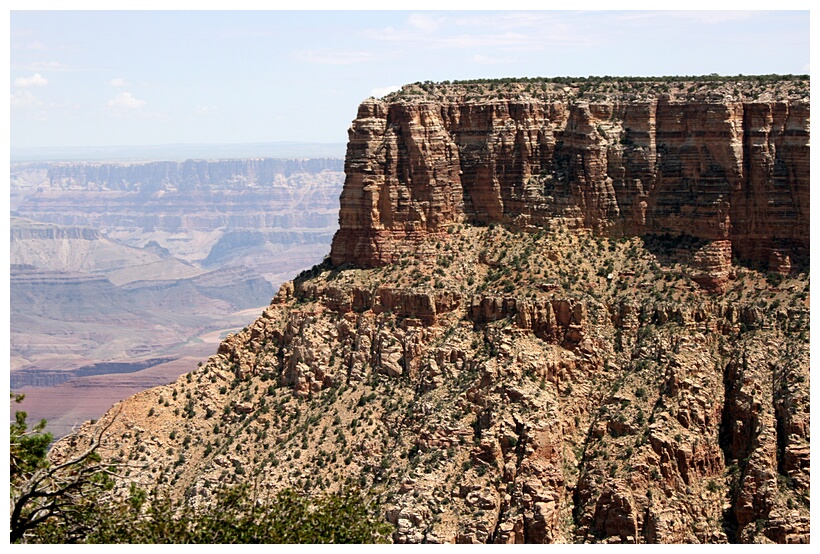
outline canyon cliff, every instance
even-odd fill
[[[333,264],[349,262],[369,267],[391,262],[423,234],[437,233],[454,223],[484,224],[501,223],[523,228],[564,226],[590,229],[601,236],[618,237],[652,234],[685,234],[708,240],[729,240],[737,258],[768,261],[771,256],[809,255],[809,99],[779,89],[755,100],[737,90],[749,83],[702,84],[683,82],[632,89],[630,82],[606,82],[600,93],[578,96],[578,88],[555,83],[536,88],[511,85],[495,94],[478,95],[465,85],[409,86],[383,100],[369,99],[361,105],[349,133],[345,186],[341,198],[340,227],[332,246]]]
[[[338,230],[328,259],[283,285],[256,322],[225,339],[205,364],[166,386],[143,391],[54,446],[52,460],[62,459],[105,428],[99,452],[105,460],[128,468],[128,476],[117,481],[111,494],[127,497],[134,486],[169,494],[197,506],[211,505],[229,487],[252,481],[259,495],[288,488],[312,494],[355,485],[375,494],[396,543],[543,543],[566,542],[645,543],[808,542],[810,537],[809,206],[808,89],[800,78],[534,81],[410,85],[384,99],[364,101],[351,128]]]

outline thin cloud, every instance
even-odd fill
[[[44,42],[34,37],[34,35],[40,33],[16,33],[12,30],[11,35],[11,39],[20,39],[18,40],[13,40],[10,45],[12,50],[23,50],[39,52],[52,51],[57,51],[66,50],[68,47],[64,44],[57,44]]]
[[[266,38],[275,36],[275,32],[269,29],[263,29],[248,27],[233,27],[231,28],[215,30],[213,36],[223,39],[237,39],[260,38]]]
[[[506,14],[480,14],[451,17],[440,16],[436,17],[425,14],[411,14],[404,25],[365,30],[363,35],[370,40],[414,45],[440,49],[461,49],[494,48],[512,51],[534,51],[557,45],[587,45],[595,43],[595,39],[582,29],[576,27],[567,16],[574,12],[560,16],[547,12],[518,12]]]
[[[502,30],[507,31],[511,30],[536,28],[541,31],[548,27],[550,35],[554,35],[557,26],[564,26],[566,24],[562,21],[574,12],[509,12],[489,15],[483,14],[473,14],[453,18],[452,25],[474,29],[481,27],[487,27],[497,31]]]
[[[416,29],[426,33],[431,33],[437,31],[445,22],[445,17],[436,17],[426,14],[411,14],[408,18],[408,24]]]
[[[80,104],[70,101],[65,101],[61,102],[48,102],[48,109],[59,109],[64,111],[65,114],[71,111],[76,111],[81,109]]]
[[[318,50],[308,50],[296,52],[295,56],[298,60],[309,63],[328,65],[350,65],[358,63],[368,63],[373,61],[378,58],[373,53],[364,51],[342,51],[330,49],[322,49]]]
[[[10,97],[10,105],[14,108],[26,108],[30,107],[41,106],[43,103],[36,98],[29,90],[19,90],[12,93]]]
[[[121,78],[113,78],[108,82],[109,86],[116,87],[124,87],[129,86],[129,84],[125,79]]]
[[[520,50],[536,49],[541,47],[542,37],[536,37],[521,33],[512,32],[500,33],[486,33],[474,34],[466,33],[455,35],[443,35],[421,34],[412,29],[403,29],[399,30],[392,27],[382,29],[365,31],[364,35],[369,39],[407,44],[413,43],[438,48],[454,48],[463,49],[487,47],[496,47]]]
[[[218,110],[216,106],[197,106],[194,113],[198,116],[201,116],[211,114],[217,112]]]
[[[74,68],[60,62],[54,61],[36,61],[20,65],[13,64],[11,68],[25,71],[72,71]]]
[[[137,99],[129,92],[122,92],[113,99],[109,100],[107,104],[112,108],[116,108],[135,109],[140,108],[146,105],[146,101]]]
[[[15,79],[14,84],[15,87],[19,88],[42,87],[48,85],[48,80],[38,73],[36,73],[29,77],[19,77]]]
[[[477,55],[472,56],[471,61],[475,63],[489,65],[504,63],[510,63],[514,60],[507,58],[501,58],[484,55],[480,54],[475,54]]]
[[[453,26],[469,29],[471,34],[479,36],[483,34],[516,33],[520,36],[526,36],[531,43],[537,44],[542,47],[553,46],[587,46],[599,42],[598,37],[590,36],[588,25],[580,24],[576,16],[583,12],[513,12],[489,15],[479,14],[453,18]]]
[[[659,11],[633,12],[625,12],[617,14],[615,18],[619,21],[640,21],[650,19],[661,18],[666,19],[673,18],[691,21],[695,23],[706,25],[712,25],[719,24],[731,21],[742,21],[757,17],[766,17],[766,12],[756,11],[744,11],[738,10],[726,11],[714,10],[692,11],[671,11],[663,10]]]

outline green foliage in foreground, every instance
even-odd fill
[[[180,505],[160,496],[149,502],[144,491],[132,487],[130,501],[113,505],[88,502],[85,508],[84,534],[79,542],[92,543],[157,543],[168,544],[191,543],[244,544],[269,543],[327,544],[352,543],[385,543],[392,527],[377,516],[373,504],[361,493],[352,489],[312,498],[301,495],[290,489],[283,490],[264,501],[254,499],[250,487],[242,485],[220,491],[217,502],[207,509],[194,511],[188,504]],[[29,542],[54,543],[69,542],[64,528],[57,520],[41,527]]]
[[[52,433],[43,433],[47,420],[42,420],[30,429],[26,420],[28,414],[24,411],[15,411],[15,422],[10,425],[10,476],[12,484],[46,465],[46,455],[49,445],[53,439]],[[11,393],[11,398],[18,403],[24,399],[24,395]]]
[[[71,543],[301,543],[387,543],[392,527],[383,520],[374,501],[363,492],[350,488],[331,494],[309,497],[288,489],[262,498],[247,484],[214,491],[215,503],[195,510],[189,502],[174,502],[160,492],[151,495],[132,485],[128,500],[114,499],[111,494],[115,477],[121,468],[103,465],[97,451],[100,435],[93,437],[90,446],[78,455],[57,465],[49,464],[46,453],[53,436],[44,432],[45,420],[29,429],[25,412],[18,411],[10,429],[10,505],[10,542],[58,544]],[[20,403],[22,395],[11,394],[12,399]]]

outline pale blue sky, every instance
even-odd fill
[[[343,142],[359,103],[370,95],[382,95],[391,88],[414,81],[533,76],[809,73],[809,12],[599,12],[522,11],[504,12],[380,12],[358,11],[337,12],[165,11],[121,12],[87,11],[10,12],[10,49],[11,147],[142,145],[178,143],[234,143],[282,141]]]

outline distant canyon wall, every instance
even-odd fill
[[[280,283],[322,260],[337,228],[339,199],[343,181],[342,159],[236,159],[120,163],[110,162],[54,162],[13,164],[10,169],[11,357],[12,370],[61,371],[102,363],[160,358],[196,344],[200,335],[244,325],[244,316],[236,312],[268,304]],[[38,378],[25,383],[55,384]]]
[[[30,163],[13,165],[11,175],[11,209],[22,216],[59,225],[86,225],[94,227],[141,228],[147,230],[177,231],[183,229],[213,230],[222,227],[266,229],[272,228],[295,229],[301,228],[330,230],[335,229],[342,161],[337,159],[287,160],[273,159],[244,159],[238,160],[126,163]]]
[[[388,263],[417,238],[459,223],[503,223],[524,228],[562,226],[592,229],[596,234],[614,237],[650,234],[686,234],[708,240],[729,240],[737,257],[764,261],[785,256],[809,256],[809,99],[776,89],[752,98],[736,92],[745,83],[733,83],[736,95],[710,89],[709,94],[688,93],[699,84],[680,83],[679,92],[643,94],[605,93],[589,98],[578,94],[578,87],[551,86],[539,95],[522,94],[522,87],[509,86],[501,94],[470,97],[464,87],[441,85],[433,92],[410,87],[383,100],[370,99],[361,104],[349,132],[345,185],[341,196],[340,227],[331,246],[334,265],[350,262],[367,267]]]
[[[209,186],[225,189],[228,183],[234,183],[236,189],[251,186],[271,186],[292,175],[303,173],[319,173],[323,171],[342,171],[342,162],[338,159],[289,159],[258,158],[252,159],[165,161],[123,163],[89,162],[38,162],[14,164],[12,173],[14,181],[20,185],[26,173],[29,186],[45,185],[51,188],[70,190],[74,189],[123,190],[146,192],[171,189],[194,190]]]

